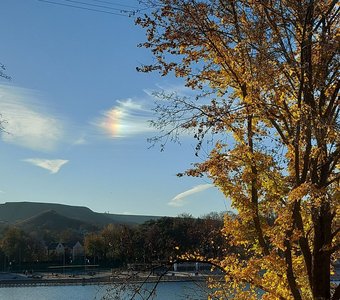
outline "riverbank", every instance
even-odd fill
[[[151,275],[147,273],[142,273],[134,274],[126,272],[120,273],[103,272],[98,274],[84,275],[68,275],[64,274],[42,273],[30,277],[15,273],[0,273],[0,288],[9,287],[47,286],[56,286],[79,285],[96,285],[134,283],[145,283],[170,282],[206,281],[207,276],[203,275],[198,275],[187,273],[176,273],[172,272],[161,277],[155,275]]]
[[[0,288],[0,299],[13,300],[54,300],[67,299],[78,300],[111,299],[129,300],[130,299],[140,300],[149,298],[148,297],[155,287],[155,283],[147,283],[142,286],[136,286],[132,285],[124,286],[120,286],[116,284],[110,285],[69,285],[47,286],[26,286],[16,287]],[[152,299],[156,300],[201,299],[207,299],[206,290],[206,286],[204,282],[192,282],[162,282],[157,285],[156,290]],[[139,288],[141,296],[134,295],[136,291],[136,288]]]

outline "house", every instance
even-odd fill
[[[68,244],[60,242],[58,243],[51,243],[47,248],[47,254],[50,260],[56,260],[60,261],[60,259],[61,259],[68,264],[68,263],[73,262],[83,262],[85,253],[84,246],[78,241],[75,243],[68,243]]]
[[[63,255],[65,254],[67,250],[67,246],[64,244],[60,242],[58,243],[50,243],[47,249],[47,254],[49,257],[54,256],[58,256]]]
[[[75,245],[72,248],[72,260],[75,261],[80,259],[83,258],[85,253],[84,248],[78,240]]]

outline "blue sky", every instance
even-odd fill
[[[136,72],[136,67],[152,61],[152,56],[146,49],[138,48],[137,44],[145,40],[144,32],[135,25],[132,18],[35,0],[2,0],[0,12],[0,62],[6,65],[8,74],[12,77],[11,82],[0,78],[0,112],[5,121],[5,132],[0,135],[0,203],[11,201],[53,202],[87,207],[99,212],[162,215],[174,216],[186,212],[198,217],[209,212],[230,209],[222,194],[206,179],[176,177],[176,173],[183,171],[196,161],[194,154],[195,141],[187,136],[183,136],[181,145],[168,144],[163,153],[157,146],[150,149],[146,139],[158,133],[147,125],[152,117],[153,98],[150,92],[163,89],[190,95],[191,91],[185,89],[182,81],[170,76],[163,78],[156,74],[143,74]],[[127,9],[127,5],[139,7],[138,1],[106,0],[83,0],[88,4]],[[58,3],[120,13],[116,10],[94,6],[85,6],[77,1],[61,0],[50,0]]]

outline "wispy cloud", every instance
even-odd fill
[[[87,144],[87,139],[86,141],[85,135],[82,135],[73,141],[73,145],[82,145]]]
[[[197,94],[197,92],[196,92],[190,88],[187,87],[183,84],[176,84],[164,83],[164,82],[161,84],[156,84],[154,89],[146,88],[143,90],[146,95],[150,98],[156,98],[157,100],[161,100],[163,99],[159,99],[156,95],[163,92],[164,93],[168,95],[176,95],[184,97],[191,97]]]
[[[168,205],[176,207],[180,207],[184,205],[185,203],[184,199],[193,194],[198,193],[213,187],[215,185],[211,184],[202,184],[194,187],[177,195],[169,202],[168,201]]]
[[[62,166],[68,162],[68,160],[56,159],[50,160],[46,159],[32,158],[30,159],[24,159],[23,161],[27,162],[36,166],[49,170],[51,174],[54,174],[58,172]]]
[[[47,111],[46,107],[42,102],[37,92],[31,90],[5,85],[0,85],[0,109],[2,120],[5,120],[4,126],[5,132],[1,132],[1,139],[5,142],[14,144],[35,150],[47,151],[54,150],[63,137],[64,133],[63,126],[61,120]]]
[[[149,126],[148,121],[151,115],[151,112],[143,107],[141,103],[136,102],[131,99],[127,99],[125,100],[118,100],[116,105],[108,110],[103,112],[101,117],[94,121],[93,124],[99,128],[105,135],[111,138],[120,138],[133,136],[150,132],[155,130]]]

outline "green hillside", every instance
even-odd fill
[[[86,207],[74,206],[52,203],[22,202],[7,202],[0,205],[0,223],[5,224],[13,224],[21,222],[49,211],[53,211],[61,216],[91,224],[98,226],[103,226],[110,223],[129,224],[141,224],[150,219],[157,219],[160,217],[152,216],[125,215],[101,213],[97,213]]]
[[[66,230],[71,229],[79,231],[94,231],[97,229],[94,225],[78,220],[66,217],[59,214],[56,211],[50,210],[27,219],[26,220],[15,223],[16,226],[20,227],[26,231],[26,232],[30,232],[38,230],[41,231],[62,231]]]

